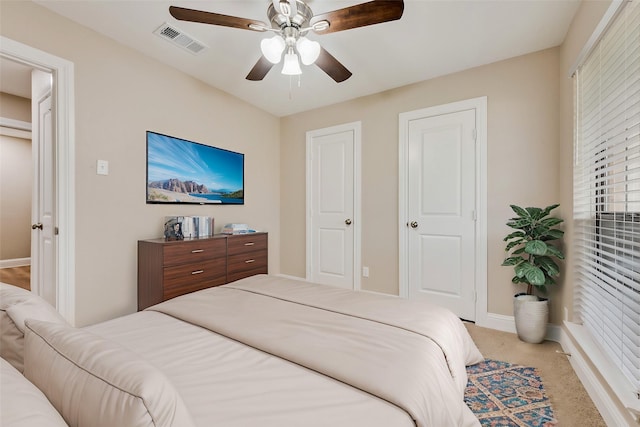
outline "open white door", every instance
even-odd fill
[[[359,289],[359,276],[356,272],[359,268],[359,182],[358,177],[360,122],[307,132],[307,210],[308,214],[307,235],[307,279],[317,283],[332,285],[350,289]]]
[[[47,301],[53,306],[57,308],[58,304],[56,278],[55,208],[55,147],[53,133],[52,98],[52,77],[51,73],[33,69],[32,76],[32,142],[33,176],[31,260],[31,289]]]
[[[57,300],[56,308],[71,325],[75,325],[75,155],[74,94],[74,67],[72,62],[0,35],[0,56],[21,63],[38,70],[50,70],[49,88],[53,88],[52,108],[53,113],[52,118],[53,139],[55,143],[55,164],[53,168],[56,192],[52,194],[55,218],[55,258],[54,263]]]

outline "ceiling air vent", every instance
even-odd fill
[[[168,41],[194,54],[198,54],[207,48],[207,46],[180,30],[166,23],[165,23],[153,32],[155,34]]]

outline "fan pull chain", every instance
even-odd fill
[[[293,78],[294,76],[289,75],[289,99],[292,100],[293,96],[293,82],[292,84]],[[298,88],[302,87],[301,86],[301,77],[302,76],[298,75]]]
[[[292,80],[293,76],[289,76],[289,99],[292,100]]]

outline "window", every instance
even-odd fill
[[[576,290],[575,309],[578,319],[616,367],[637,400],[640,389],[640,9],[639,0],[634,0],[624,5],[577,71],[576,94],[576,138],[574,176],[574,233]]]

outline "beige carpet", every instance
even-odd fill
[[[528,366],[536,367],[543,381],[546,392],[550,399],[559,426],[566,427],[606,427],[605,423],[574,372],[566,356],[555,352],[562,351],[560,344],[554,342],[546,341],[540,344],[531,344],[520,341],[515,334],[508,333],[479,327],[473,324],[465,323],[473,339],[485,358],[505,361],[510,363]]]

